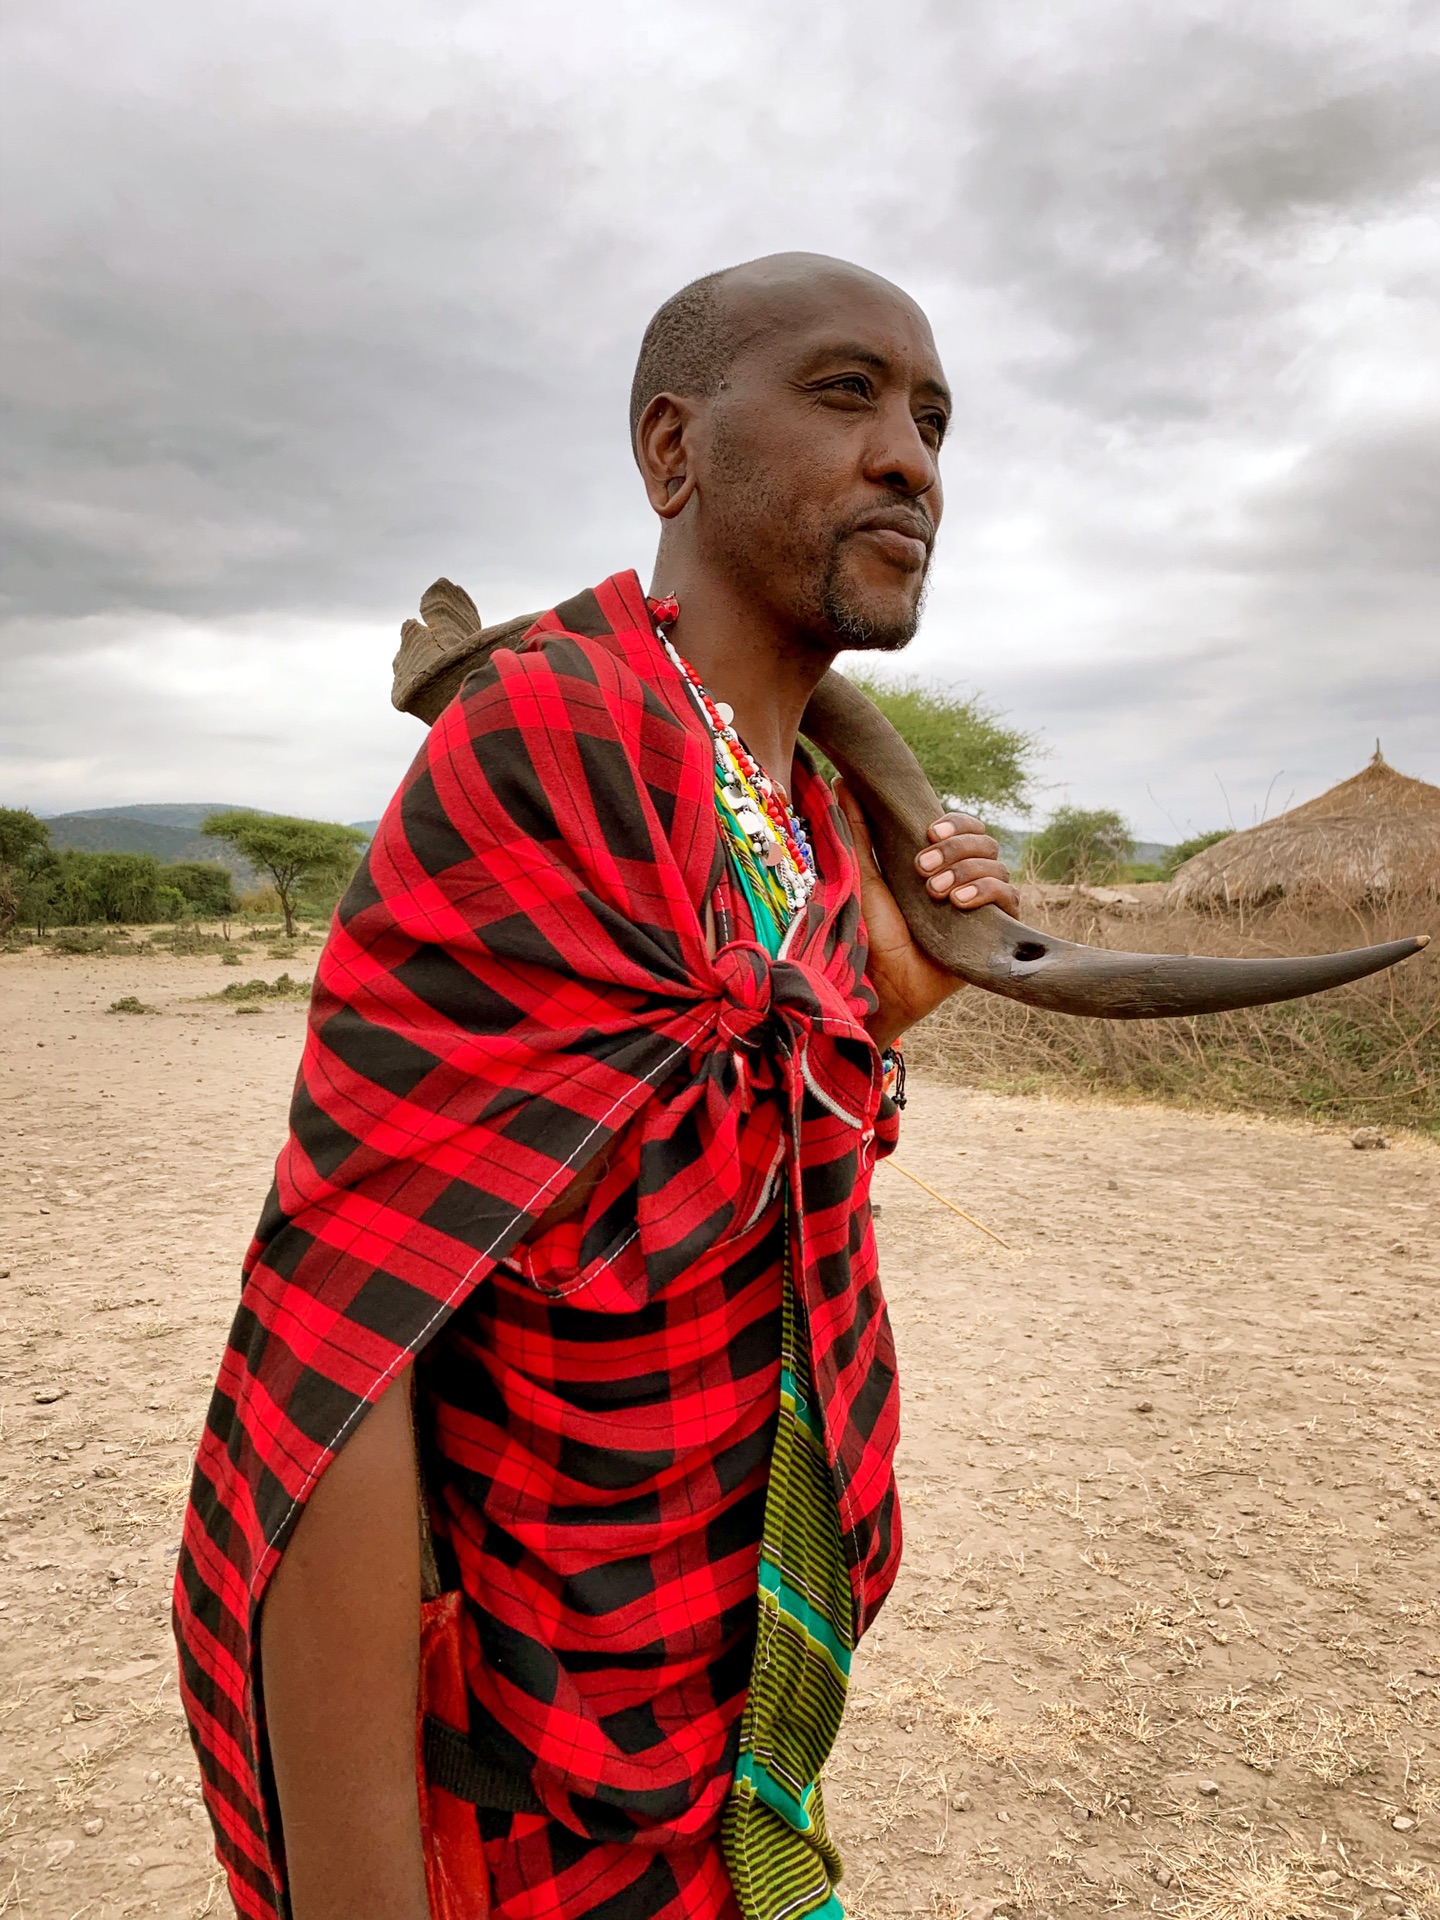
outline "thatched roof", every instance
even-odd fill
[[[1373,760],[1359,773],[1321,795],[1257,827],[1236,832],[1185,862],[1177,871],[1170,896],[1176,904],[1194,907],[1254,906],[1280,897],[1322,893],[1337,894],[1352,902],[1401,892],[1440,891],[1440,787],[1399,773],[1383,759],[1378,746]]]

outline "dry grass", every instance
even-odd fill
[[[1323,1784],[1336,1785],[1371,1771],[1402,1728],[1417,1724],[1413,1710],[1400,1700],[1369,1701],[1348,1710],[1304,1701],[1278,1689],[1262,1692],[1247,1686],[1237,1693],[1204,1701],[1196,1706],[1196,1716],[1240,1752],[1247,1763],[1267,1772],[1278,1759],[1286,1759]]]
[[[1217,1842],[1194,1848],[1163,1848],[1154,1855],[1154,1870],[1172,1897],[1158,1909],[1181,1920],[1328,1920],[1337,1910],[1325,1897],[1327,1888],[1316,1876],[1318,1864],[1308,1856],[1263,1854],[1252,1841],[1232,1850]]]
[[[1440,1136],[1440,947],[1439,943],[1400,966],[1322,995],[1283,1004],[1185,1020],[1128,1022],[1081,1019],[1044,1012],[974,990],[957,995],[911,1035],[908,1059],[957,1080],[1007,1091],[1073,1091],[1162,1100],[1180,1105],[1417,1130]],[[1159,902],[1119,915],[1081,897],[1050,906],[1026,903],[1027,915],[1052,932],[1096,946],[1236,955],[1294,954],[1360,946],[1410,933],[1440,933],[1440,904],[1419,892],[1372,908],[1339,901],[1281,902],[1256,912],[1212,915]]]
[[[1284,1853],[1262,1851],[1252,1839],[1232,1846],[1217,1836],[1186,1846],[1159,1846],[1151,1855],[1149,1872],[1163,1890],[1153,1901],[1153,1911],[1176,1920],[1346,1920],[1365,1909],[1354,1906],[1356,1890],[1397,1897],[1405,1904],[1397,1920],[1440,1920],[1440,1882],[1427,1866],[1352,1863],[1341,1847],[1337,1852],[1349,1872],[1342,1875],[1333,1859],[1298,1848]]]

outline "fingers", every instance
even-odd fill
[[[959,863],[956,867],[943,869],[927,881],[927,890],[936,898],[951,896],[983,881],[995,881],[1001,884],[1008,884],[1009,878],[1008,870],[996,861],[968,860]]]
[[[978,818],[962,813],[949,813],[931,824],[928,830],[929,840],[938,842],[957,834],[989,837],[986,828]],[[998,852],[998,846],[992,840],[992,846]]]
[[[927,834],[932,844],[916,855],[916,867],[926,878],[927,890],[938,901],[948,898],[952,905],[966,912],[991,903],[1013,917],[1019,917],[1020,898],[1010,881],[1008,868],[997,859],[998,844],[973,815],[950,814],[930,826]],[[842,779],[837,778],[833,790],[849,822],[862,879],[881,879],[862,809]]]
[[[992,875],[973,881],[962,882],[949,895],[950,904],[966,912],[991,903],[1012,917],[1019,918],[1020,902],[1017,890],[1006,878]]]
[[[916,868],[930,879],[938,895],[950,891],[942,882],[947,871],[957,870],[966,863],[988,863],[992,867],[998,867],[998,843],[986,832],[982,823],[969,815],[951,814],[932,824],[927,831],[931,844],[916,855]],[[969,878],[979,878],[978,873],[965,876]]]
[[[1008,870],[998,859],[998,844],[977,818],[963,814],[950,814],[930,826],[927,833],[931,844],[916,855],[916,869],[925,876],[928,891],[938,900],[948,897],[953,905],[966,910],[992,903],[1011,915],[1018,914],[1019,898],[1010,882]]]
[[[928,831],[932,844],[918,853],[915,862],[918,871],[925,876],[930,890],[938,897],[952,893],[957,886],[989,878],[1008,880],[1008,871],[998,860],[998,843],[985,832],[981,823],[963,815],[952,815],[933,824]]]

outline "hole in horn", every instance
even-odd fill
[[[1012,957],[1016,962],[1024,963],[1036,961],[1045,957],[1049,950],[1044,944],[1034,941],[1020,941],[1013,950]]]

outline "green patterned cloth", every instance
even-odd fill
[[[842,1722],[855,1636],[853,1600],[823,1430],[814,1399],[803,1310],[793,1282],[787,1213],[779,1416],[763,1522],[757,1640],[734,1780],[722,1823],[723,1850],[743,1920],[844,1920],[834,1889],[844,1867],[827,1831],[819,1777]],[[757,940],[776,956],[786,930],[782,910],[739,825],[717,790],[717,817],[751,911]]]

